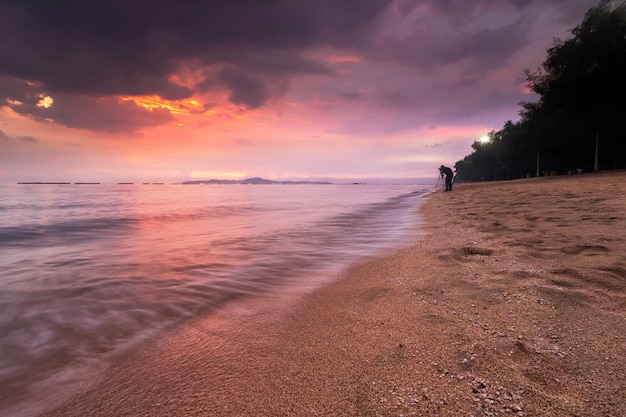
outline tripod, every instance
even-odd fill
[[[441,177],[439,174],[437,177],[437,182],[435,188],[434,192],[435,190],[435,193],[438,189],[438,187],[439,181]]]

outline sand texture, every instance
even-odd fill
[[[492,183],[455,185],[453,193],[433,193],[419,210],[426,221],[424,235],[413,246],[350,268],[339,281],[285,304],[288,295],[262,300],[263,309],[252,299],[248,307],[193,322],[115,363],[102,381],[47,416],[572,416],[626,416],[626,171]]]

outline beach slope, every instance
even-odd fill
[[[196,321],[114,365],[104,380],[47,416],[413,416],[435,415],[444,416],[619,416],[626,413],[626,171],[614,172],[491,183],[455,185],[454,192],[431,194],[421,209],[425,233],[413,246],[348,269],[337,282],[317,290],[288,307],[239,313],[236,332],[225,338],[218,317]],[[222,312],[226,328],[234,323]]]

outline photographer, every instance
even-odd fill
[[[453,174],[454,176],[452,169],[443,165],[441,165],[439,169],[442,180],[445,174],[445,190],[443,191],[452,191],[452,186]]]

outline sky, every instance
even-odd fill
[[[275,180],[410,181],[421,178],[436,178],[440,164],[450,166],[472,152],[471,144],[491,130],[500,130],[507,120],[518,121],[519,103],[538,99],[527,90],[524,69],[538,70],[555,38],[566,39],[596,0],[191,0],[149,2],[120,0],[0,0],[0,183],[14,183],[20,181],[177,182],[192,179],[243,179],[257,176]]]

